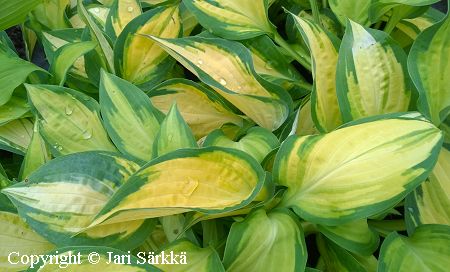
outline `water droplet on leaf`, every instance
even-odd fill
[[[128,12],[133,12],[134,8],[130,6],[130,7],[127,8]]]
[[[202,60],[198,60],[197,62],[200,67],[203,63],[203,61]]]
[[[66,116],[67,115],[71,115],[73,112],[73,108],[71,108],[68,104],[65,109]]]
[[[87,140],[91,138],[92,138],[92,131],[89,129],[88,129],[84,131],[82,135],[83,139]]]
[[[219,83],[224,86],[227,84],[226,80],[222,78],[219,80]]]

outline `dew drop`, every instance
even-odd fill
[[[203,60],[198,60],[197,62],[199,66],[203,65]]]
[[[220,84],[224,86],[228,84],[227,83],[225,79],[221,78],[219,81]]]
[[[65,109],[66,116],[67,115],[71,115],[73,112],[73,108],[71,108],[68,104]]]
[[[127,8],[128,12],[133,12],[134,8],[130,6],[130,7]]]
[[[63,147],[62,146],[58,146],[58,150],[61,151],[63,150]]]
[[[88,129],[84,131],[82,135],[83,139],[87,140],[91,138],[92,138],[92,131],[89,129]]]

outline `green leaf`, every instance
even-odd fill
[[[408,59],[408,66],[411,77],[419,92],[420,97],[418,103],[419,110],[436,125],[439,126],[446,118],[450,113],[450,77],[444,75],[450,74],[450,66],[447,60],[450,55],[450,17],[448,14],[446,19],[426,29],[418,36],[411,49]]]
[[[384,32],[366,28],[350,20],[347,25],[346,32],[341,45],[337,70],[337,91],[339,104],[344,122],[371,116],[397,112],[402,112],[407,111],[409,106],[412,86],[407,70],[407,57],[402,48]]]
[[[364,119],[351,123],[329,134],[303,137],[291,136],[282,145],[277,155],[273,169],[274,181],[288,187],[280,206],[291,207],[301,217],[309,221],[326,225],[337,225],[368,217],[393,207],[424,180],[434,167],[442,144],[442,135],[437,128],[414,113],[394,114]]]
[[[198,147],[197,143],[193,134],[191,130],[187,124],[184,120],[177,108],[176,104],[173,105],[165,118],[162,123],[153,145],[153,157],[155,158],[179,149],[184,148],[193,148]]]
[[[115,224],[97,227],[84,231],[94,217],[108,201],[113,194],[133,173],[139,169],[138,165],[117,155],[103,152],[84,152],[60,157],[52,160],[30,175],[28,180],[8,187],[2,190],[11,200],[18,209],[20,216],[26,219],[28,224],[37,232],[53,243],[59,246],[80,245],[108,245],[123,249],[132,249],[139,245],[149,232],[152,226],[152,221],[133,220],[124,224]]]
[[[371,1],[363,0],[330,0],[329,3],[331,9],[336,16],[339,20],[342,25],[347,25],[347,18],[361,25],[367,26],[370,25],[369,16],[369,10]]]
[[[168,54],[153,41],[142,35],[152,35],[163,38],[174,38],[179,37],[182,32],[178,6],[174,5],[164,6],[153,9],[146,12],[132,20],[123,30],[116,42],[114,49],[116,71],[118,72],[121,77],[137,85],[142,85],[147,88],[152,87],[164,78],[173,64],[173,59],[168,58]]]
[[[48,29],[65,29],[69,27],[69,25],[66,19],[66,15],[65,13],[66,9],[70,4],[71,0],[44,0],[41,4],[36,7],[32,12],[32,20],[35,20],[44,26]]]
[[[66,75],[69,70],[74,64],[77,60],[85,54],[94,49],[97,45],[96,43],[88,41],[89,42],[83,42],[66,44],[61,47],[55,52],[53,60],[49,70],[54,75],[53,82],[62,86],[64,85],[66,79]]]
[[[139,219],[157,217],[182,213],[189,211],[198,211],[210,214],[219,213],[236,210],[249,204],[257,195],[263,186],[265,173],[261,167],[252,157],[238,150],[214,147],[199,149],[181,149],[158,158],[151,161],[135,174],[119,189],[108,203],[96,217],[91,226]]]
[[[311,21],[299,17],[293,14],[291,14],[297,27],[306,43],[311,53],[314,83],[311,96],[312,116],[314,123],[320,132],[328,132],[333,130],[342,123],[336,92],[336,70],[338,58],[339,39],[318,25]]]
[[[241,222],[237,222],[232,225],[227,241],[223,262],[227,271],[303,271],[305,268],[307,257],[306,245],[303,232],[293,214],[287,211],[273,211],[267,214],[264,209],[258,209],[247,216],[245,220]]]
[[[16,55],[4,50],[2,45],[0,45],[0,84],[1,88],[0,95],[0,107],[8,102],[12,95],[14,90],[25,81],[30,74],[35,71],[46,71],[29,62],[25,61],[21,59]]]
[[[352,254],[337,245],[323,236],[319,235],[316,239],[317,239],[317,246],[321,256],[321,260],[322,260],[325,266],[324,270],[329,271],[337,271],[360,272],[375,272],[377,268],[377,259],[373,256],[368,256],[368,257]]]
[[[366,256],[370,256],[378,248],[379,244],[379,236],[370,229],[366,219],[359,220],[336,226],[329,226],[319,225],[318,227],[321,233],[325,235],[329,239],[335,243],[343,248],[356,254],[360,254]]]
[[[268,18],[268,0],[242,0],[238,1],[216,0],[183,0],[184,5],[195,15],[200,24],[214,34],[221,37],[232,40],[242,40],[266,34],[272,35],[274,27],[270,22]]]
[[[280,127],[287,118],[292,107],[292,100],[289,95],[283,89],[264,80],[255,72],[250,53],[244,46],[239,43],[215,38],[210,38],[192,37],[176,39],[162,39],[154,37],[149,37],[154,40],[176,59],[184,66],[193,73],[202,81],[210,86],[216,91],[259,125],[272,131]]]
[[[413,235],[408,238],[393,232],[386,238],[381,247],[380,253],[378,270],[379,272],[390,271],[447,271],[450,264],[448,256],[450,255],[450,226],[440,225],[424,225],[417,228]]]
[[[55,248],[56,247],[32,230],[18,215],[10,212],[0,211],[0,240],[2,241],[0,244],[0,268],[4,271],[22,271],[28,267],[28,264],[23,264],[20,259],[19,255],[30,255],[43,254]]]
[[[19,176],[22,181],[29,176],[33,172],[41,166],[47,162],[51,160],[51,156],[47,147],[39,132],[39,122],[36,118],[33,129],[33,133],[22,164]]]
[[[29,112],[30,108],[26,99],[19,96],[15,96],[13,95],[7,103],[2,106],[0,106],[0,126],[2,126],[14,120],[21,118],[28,117]]]
[[[120,151],[124,154],[129,155],[139,160],[148,161],[152,158],[153,143],[156,138],[162,119],[162,115],[152,104],[149,98],[139,88],[128,82],[104,71],[101,73],[100,90],[100,103],[103,122],[108,133],[112,140]]]
[[[117,151],[111,143],[101,122],[99,115],[100,108],[97,102],[92,98],[79,92],[63,87],[47,85],[26,85],[28,92],[29,99],[33,109],[40,119],[39,128],[40,132],[44,139],[49,145],[51,151],[54,156],[64,155],[78,152],[94,150]]]
[[[173,103],[176,102],[178,108],[183,118],[188,124],[192,130],[196,138],[199,139],[216,129],[227,123],[232,123],[238,125],[242,125],[243,119],[235,114],[226,100],[215,92],[207,88],[192,81],[184,79],[171,79],[157,86],[148,93],[154,106],[166,114],[168,113]]]
[[[416,227],[423,224],[437,224],[450,225],[450,197],[450,175],[449,171],[450,167],[450,152],[447,148],[442,148],[436,164],[427,181],[423,182],[420,186],[407,197],[405,203],[405,218],[407,225],[408,233],[413,233],[415,228]]]
[[[0,149],[6,150],[23,156],[26,152],[31,140],[31,136],[33,132],[33,123],[26,119],[17,119],[19,120],[14,120],[0,127]]]
[[[261,163],[268,154],[273,150],[278,147],[280,143],[276,136],[266,129],[259,127],[253,127],[247,131],[246,135],[235,141],[232,139],[228,138],[222,130],[216,130],[207,136],[202,146],[219,146],[237,149],[241,150],[249,154],[254,158],[260,163]]]
[[[0,14],[0,30],[4,30],[8,28],[21,23],[26,20],[28,13],[32,10],[39,4],[43,2],[43,0],[24,0],[18,1],[4,0],[0,0],[0,7],[1,5]]]
[[[180,264],[156,264],[154,265],[164,271],[179,272],[211,272],[209,271],[225,272],[219,256],[217,252],[211,247],[205,248],[200,248],[191,242],[184,240],[178,240],[163,248],[163,252],[172,252],[172,251],[180,256]],[[182,261],[183,255],[185,262]]]
[[[58,262],[45,262],[41,259],[33,268],[30,267],[26,272],[48,272],[57,271],[63,269],[69,271],[79,271],[88,272],[109,271],[132,272],[157,272],[161,270],[148,263],[146,258],[138,258],[127,252],[112,248],[101,246],[77,246],[73,247],[69,247],[59,248],[53,251],[47,253],[47,256],[53,256],[57,260],[67,260],[67,266]],[[125,262],[114,263],[115,258],[120,258],[123,256]],[[76,258],[74,256],[80,256],[80,259]],[[75,258],[78,263],[74,263]],[[68,256],[71,256],[70,261]]]

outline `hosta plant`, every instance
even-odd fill
[[[0,1],[0,31],[16,26],[23,38],[12,41],[4,30],[0,36],[0,271],[12,271],[198,271],[447,271],[450,264],[450,16],[431,7],[435,0],[51,0]],[[58,263],[49,259],[62,259],[74,255],[80,256],[79,263]],[[175,263],[163,254],[176,254]],[[14,46],[24,43],[24,53]]]

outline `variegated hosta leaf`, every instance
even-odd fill
[[[179,149],[184,148],[193,148],[198,147],[196,140],[191,130],[187,124],[183,119],[176,105],[177,104],[173,104],[166,117],[161,124],[161,126],[153,144],[153,157],[155,158]]]
[[[227,39],[236,40],[242,40],[266,34],[272,35],[274,27],[270,22],[268,18],[268,0],[242,0],[238,1],[220,0],[183,0],[184,5],[195,15],[202,26],[216,35]]]
[[[318,226],[321,233],[341,247],[356,254],[360,254],[366,256],[372,255],[373,252],[378,248],[379,242],[379,236],[370,229],[366,219],[359,220],[336,226],[328,226],[320,225]]]
[[[450,152],[447,148],[442,148],[437,162],[430,175],[428,180],[424,182],[406,198],[405,205],[405,217],[409,233],[413,233],[416,226],[424,224],[441,224],[450,225],[450,156]]]
[[[28,264],[22,264],[19,255],[32,255],[43,254],[53,249],[56,247],[35,232],[16,214],[8,212],[0,211],[0,269],[3,271],[22,271],[28,267]]]
[[[311,104],[310,100],[304,104],[298,112],[297,124],[297,128],[296,129],[295,134],[299,136],[303,136],[310,135],[319,134],[316,128],[312,119]]]
[[[31,63],[21,59],[16,55],[1,48],[5,45],[0,44],[0,84],[1,88],[0,95],[0,107],[8,102],[12,95],[14,90],[25,81],[30,74],[35,71],[46,71]]]
[[[110,38],[114,38],[118,37],[123,30],[130,21],[142,14],[141,4],[139,0],[130,0],[124,1],[118,0],[114,0],[114,2],[110,9],[106,23],[105,28],[106,32]]]
[[[114,49],[115,61],[115,67],[121,77],[135,84],[146,86],[152,86],[162,80],[172,66],[174,61],[168,58],[168,54],[153,41],[141,35],[152,35],[164,38],[177,38],[181,33],[181,25],[179,13],[179,9],[177,5],[171,5],[156,8],[148,11],[132,20],[124,29],[117,39]]]
[[[439,130],[413,113],[408,113],[369,118],[354,122],[329,134],[303,137],[292,136],[283,143],[277,155],[273,171],[274,181],[288,187],[281,205],[293,208],[298,215],[309,221],[326,225],[338,225],[373,215],[392,207],[422,182],[430,173],[436,162],[442,142],[442,136]]]
[[[292,100],[288,93],[281,88],[266,81],[259,76],[254,70],[250,53],[244,46],[238,43],[221,39],[211,38],[192,37],[177,39],[161,39],[154,37],[150,37],[154,40],[191,72],[198,76],[200,80],[209,85],[216,91],[259,125],[272,131],[280,127],[287,118],[292,107]]]
[[[66,79],[66,75],[70,68],[78,61],[76,65],[80,66],[80,58],[85,54],[94,49],[97,45],[96,43],[89,41],[86,42],[72,43],[64,45],[57,50],[54,55],[50,67],[50,72],[54,75],[53,82],[62,86]]]
[[[440,12],[435,9],[430,9],[425,13],[419,17],[408,19],[404,19],[396,25],[396,28],[412,39],[413,42],[416,39],[418,35],[426,29],[442,20],[444,16],[444,14]],[[395,35],[395,33],[392,34]]]
[[[424,225],[417,228],[410,238],[406,237],[393,232],[386,238],[381,247],[378,268],[378,272],[393,271],[405,272],[410,271],[447,271],[450,264],[449,255],[450,257],[450,226],[442,225]]]
[[[127,249],[136,247],[149,232],[151,227],[151,221],[138,220],[98,227],[83,231],[90,223],[93,218],[103,207],[129,176],[139,169],[138,165],[112,153],[96,152],[84,152],[57,158],[49,162],[30,175],[27,181],[10,186],[2,190],[12,201],[17,208],[21,217],[26,219],[28,224],[37,232],[53,243],[59,246],[78,245],[109,245],[121,248]]]
[[[309,20],[303,19],[293,14],[291,14],[294,19],[295,23],[307,45],[311,53],[314,83],[311,97],[312,113],[313,120],[317,128],[322,132],[327,132],[331,131],[337,127],[342,123],[336,92],[336,72],[338,57],[339,39],[332,34],[328,32],[318,25]]]
[[[305,268],[307,257],[306,245],[303,232],[294,215],[287,211],[273,211],[267,214],[264,209],[259,209],[248,215],[244,221],[234,223],[231,228],[227,241],[223,261],[226,271],[303,271]]]
[[[77,10],[80,17],[87,25],[91,33],[93,40],[97,42],[99,46],[98,52],[102,58],[105,63],[104,65],[107,70],[114,73],[114,57],[113,50],[109,42],[104,33],[96,23],[92,15],[88,12],[83,3],[83,0],[77,0]]]
[[[173,0],[139,0],[141,3],[143,7],[153,7],[159,5],[161,5],[173,2],[175,1]],[[175,0],[176,1],[178,0]]]
[[[197,246],[191,242],[186,240],[178,240],[164,248],[163,251],[167,254],[172,251],[176,254],[181,255],[182,252],[185,257],[186,262],[183,264],[180,260],[180,264],[156,264],[154,265],[163,271],[178,272],[212,272],[210,271],[219,272],[226,272],[222,264],[219,256],[217,252],[211,247],[205,248],[201,248]]]
[[[219,146],[237,149],[241,150],[249,154],[254,158],[260,163],[261,163],[266,156],[274,149],[278,147],[280,143],[276,136],[266,129],[259,127],[254,127],[247,131],[246,135],[235,141],[227,137],[221,129],[217,130],[208,135],[204,141],[203,146]]]
[[[407,70],[407,57],[402,48],[384,32],[366,28],[354,22],[349,21],[339,54],[339,59],[337,69],[337,89],[338,99],[342,116],[344,122],[371,116],[389,113],[408,111],[411,93],[411,87],[409,77]]]
[[[441,0],[372,0],[369,12],[369,17],[372,23],[379,22],[377,21],[382,20],[384,15],[389,15],[389,20],[393,20],[397,22],[404,18],[409,18],[417,16],[417,15],[426,11],[428,7],[427,6],[435,3]],[[392,26],[395,27],[395,25]],[[390,30],[387,31],[390,32]]]
[[[183,33],[183,37],[189,36],[196,26],[199,24],[197,19],[193,13],[189,10],[186,7],[182,2],[180,5],[180,15],[182,23]]]
[[[20,179],[23,180],[29,176],[33,172],[41,166],[47,162],[51,160],[51,156],[45,142],[44,141],[39,132],[39,124],[37,119],[34,124],[33,132],[30,143],[28,147],[21,167],[20,174]]]
[[[97,102],[92,98],[79,92],[63,87],[47,85],[26,85],[30,102],[34,110],[40,118],[40,132],[44,139],[50,146],[51,151],[54,156],[64,155],[78,152],[94,150],[117,151],[109,140],[105,130],[102,125],[99,115],[100,108]]]
[[[17,119],[19,120],[14,120],[0,127],[0,149],[6,150],[24,156],[30,143],[33,132],[33,123],[27,119]]]
[[[227,123],[233,123],[237,125],[242,125],[243,119],[232,112],[225,100],[214,92],[192,81],[183,79],[174,79],[165,82],[152,89],[148,94],[154,106],[163,112],[167,114],[171,106],[175,102],[184,120],[188,123],[197,139],[201,138],[216,129]]]
[[[103,271],[137,272],[157,272],[161,270],[148,263],[145,255],[142,259],[130,254],[129,251],[125,252],[114,248],[99,246],[76,246],[74,247],[69,247],[59,248],[53,251],[47,253],[47,256],[53,256],[54,260],[60,260],[59,262],[54,261],[52,262],[44,262],[41,258],[39,261],[34,267],[27,270],[29,272],[51,272],[63,270],[72,271],[94,272]],[[61,260],[66,260],[68,265],[61,264]],[[115,263],[116,258],[124,258],[117,263]],[[89,255],[97,252],[98,255]],[[80,256],[79,260],[77,256]]]
[[[450,56],[450,17],[448,14],[445,20],[426,29],[418,36],[411,49],[408,59],[408,66],[411,77],[418,90],[420,95],[418,103],[419,109],[437,126],[443,122],[450,113],[450,77],[446,75],[450,74],[450,64],[448,60]]]
[[[366,26],[370,24],[369,17],[369,11],[371,0],[329,0],[330,7],[333,12],[337,17],[341,23],[344,27],[347,23],[347,19],[354,21],[362,25],[366,25]]]
[[[70,29],[56,30],[55,31],[45,32],[42,33],[42,43],[44,47],[45,53],[50,64],[50,66],[54,66],[53,62],[55,59],[55,55],[57,51],[71,43],[78,43],[82,42],[83,29],[74,29]],[[88,77],[86,73],[85,64],[85,59],[83,55],[76,60],[74,62],[68,73],[80,76],[84,78]]]
[[[290,62],[288,58],[280,52],[280,50],[268,36],[264,35],[249,40],[243,41],[244,45],[251,51],[255,71],[266,79],[274,83],[281,85],[284,89],[289,90],[295,87],[297,88],[305,89],[305,80]],[[293,90],[294,94],[295,95],[302,90]]]
[[[369,256],[362,256],[357,254],[353,254],[340,247],[333,242],[326,238],[318,234],[317,239],[317,246],[321,256],[320,259],[323,263],[324,267],[320,267],[325,271],[334,271],[369,272],[375,272],[377,269],[377,259],[373,255]]]
[[[165,155],[153,160],[132,176],[118,191],[99,214],[91,225],[105,224],[177,214],[189,211],[198,211],[206,213],[221,213],[238,209],[250,203],[260,191],[263,185],[265,173],[261,167],[252,157],[241,151],[216,147],[209,147],[201,149],[182,149]]]
[[[95,23],[103,29],[105,27],[107,19],[109,14],[110,8],[106,6],[103,6],[95,4],[92,4],[85,7],[87,11],[92,17],[94,23]],[[72,27],[77,28],[85,28],[86,26],[85,22],[81,18],[78,13],[77,13],[69,19],[72,26]],[[73,0],[76,1],[78,0]]]
[[[124,80],[103,71],[101,74],[100,89],[100,103],[103,122],[108,133],[114,143],[121,152],[143,161],[146,162],[152,158],[153,143],[158,132],[162,118],[162,114],[154,107],[147,96],[139,88]]]

